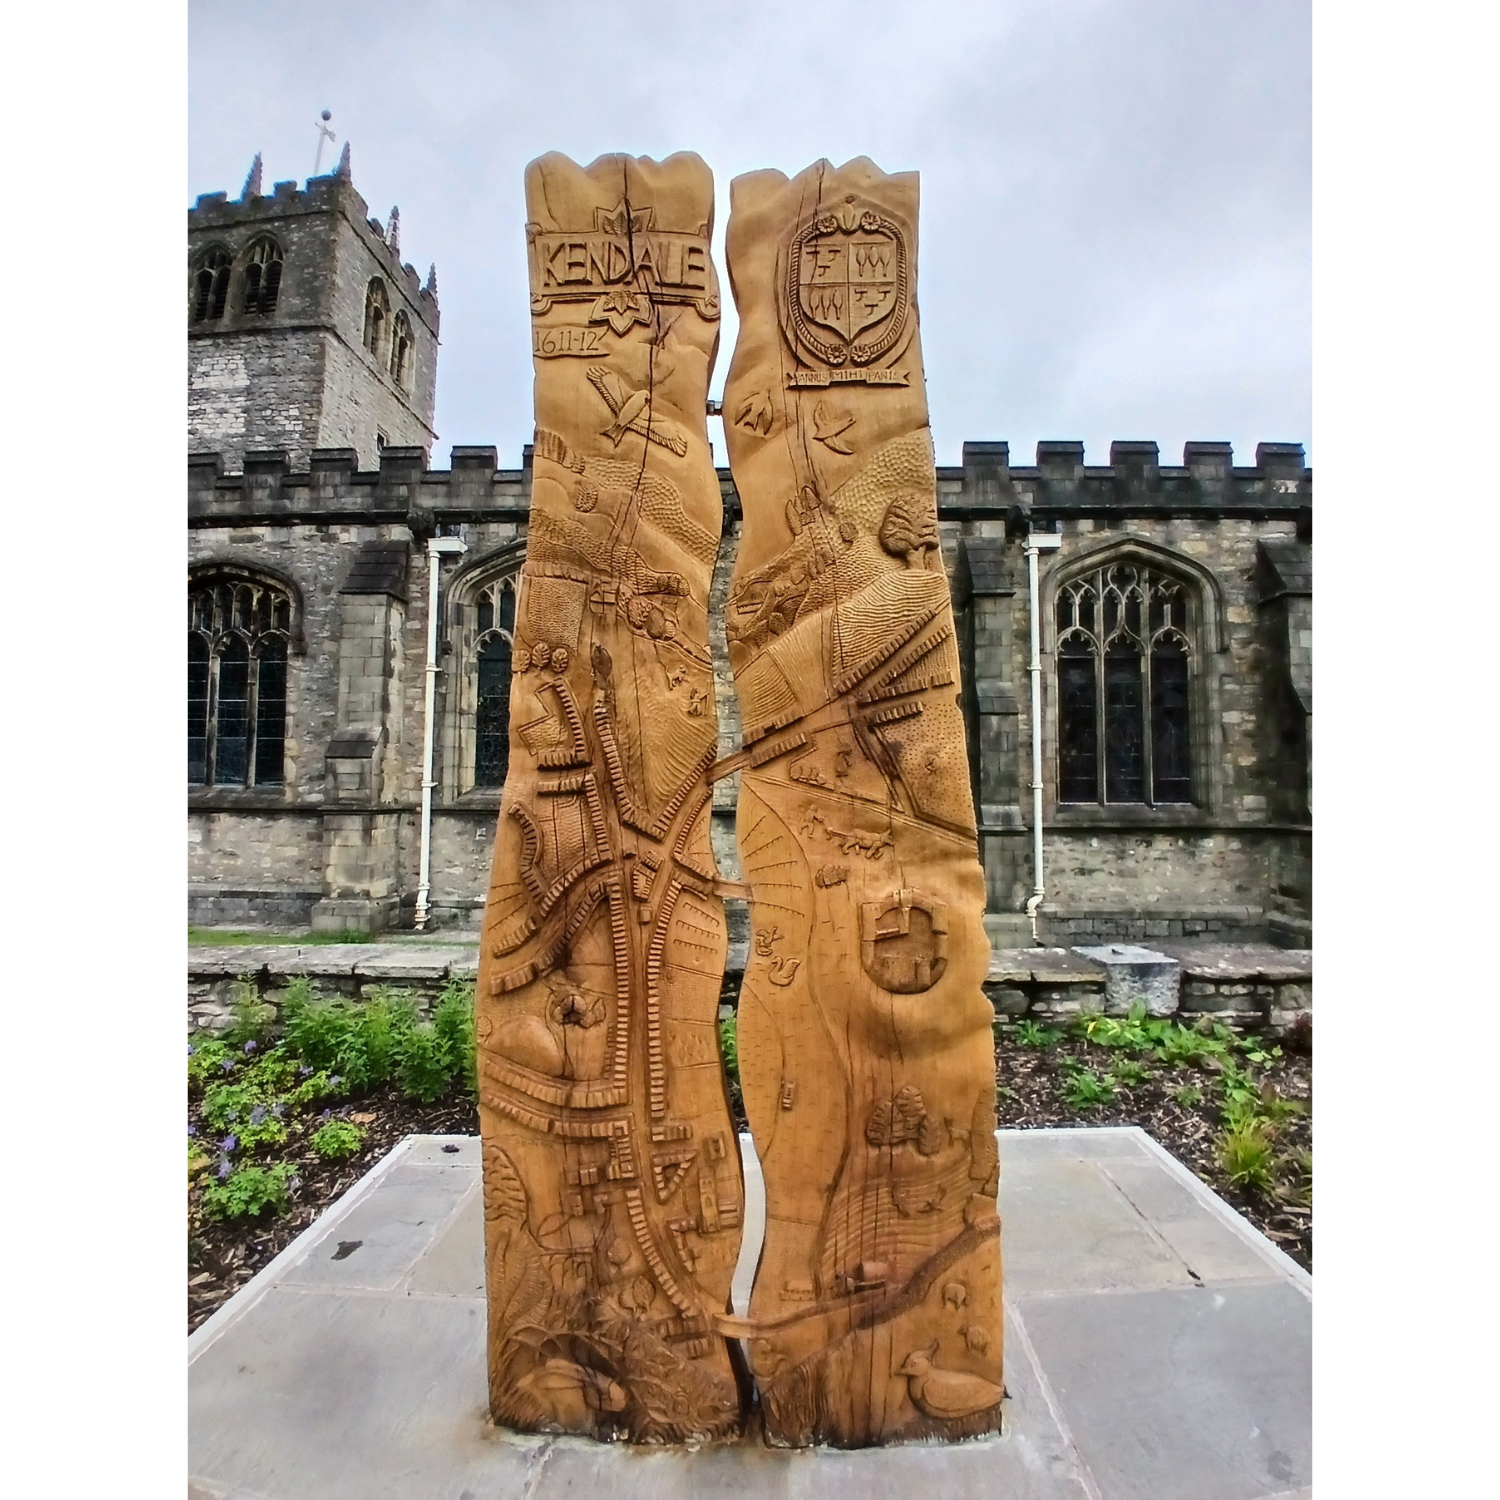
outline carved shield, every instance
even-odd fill
[[[908,316],[910,280],[907,241],[900,224],[853,197],[835,211],[822,213],[801,225],[793,237],[788,252],[786,302],[793,342],[815,359],[836,366],[850,361],[861,366],[890,351],[901,337]]]

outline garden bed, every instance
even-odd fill
[[[281,1036],[271,1036],[272,1011],[246,997],[235,1026],[224,1038],[192,1043],[189,1060],[189,1330],[195,1329],[407,1134],[478,1134],[478,1115],[473,1096],[472,986],[455,982],[423,1022],[412,996],[393,990],[372,992],[361,1004],[317,999],[303,982],[289,990],[279,1018]],[[1281,1045],[1204,1021],[1195,1028],[1137,1017],[1082,1017],[1064,1030],[1023,1022],[995,1025],[999,1123],[1004,1127],[1135,1124],[1143,1127],[1302,1265],[1311,1270],[1311,1070],[1305,1032]],[[736,1126],[746,1130],[735,1070],[734,1021],[721,1025]]]

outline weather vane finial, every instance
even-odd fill
[[[328,123],[331,119],[331,111],[324,109],[317,124],[319,136],[313,176],[319,175],[321,166],[321,158],[325,143],[332,144],[336,139],[336,133],[329,127]]]

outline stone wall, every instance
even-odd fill
[[[1216,445],[1191,445],[1184,466],[1141,471],[1143,445],[1130,445],[1113,466],[1068,468],[1043,444],[1037,467],[1010,470],[1002,443],[969,446],[964,467],[939,470],[940,525],[967,663],[966,703],[991,911],[1019,912],[1031,888],[1029,610],[1022,540],[1029,528],[1054,529],[1062,544],[1042,565],[1046,899],[1040,914],[1043,937],[1066,944],[1104,939],[1267,938],[1305,946],[1310,932],[1306,738],[1310,721],[1297,685],[1307,680],[1310,594],[1277,592],[1263,558],[1268,546],[1286,569],[1309,558],[1310,480],[1299,452],[1263,451],[1257,467],[1231,467]],[[227,910],[211,889],[279,891],[295,902],[310,888],[308,812],[324,818],[321,899],[367,906],[330,908],[330,922],[408,923],[418,884],[428,536],[458,535],[470,550],[442,570],[431,903],[435,924],[472,923],[482,905],[500,791],[473,785],[474,598],[496,571],[520,566],[531,471],[497,469],[493,448],[455,449],[451,470],[428,471],[421,448],[385,449],[378,470],[360,470],[351,451],[317,451],[301,472],[276,455],[252,456],[242,474],[224,474],[222,460],[200,455],[190,467],[190,556],[276,572],[299,590],[306,652],[290,663],[287,785],[265,790],[195,789],[189,799],[198,832],[191,856],[196,913]],[[1054,581],[1104,547],[1131,549],[1202,585],[1196,632],[1194,750],[1201,788],[1194,805],[1114,807],[1058,805],[1049,605]],[[725,877],[734,878],[733,824],[737,777],[715,784],[713,839]],[[714,626],[721,749],[737,746],[738,721],[719,623]],[[724,470],[725,534],[712,594],[721,608],[739,528],[739,501]],[[392,572],[382,591],[349,593],[351,571],[375,549]],[[234,847],[244,817],[240,862],[208,853]],[[231,877],[253,865],[256,881]],[[211,840],[201,818],[217,816]]]
[[[224,193],[201,196],[189,214],[189,450],[218,451],[230,467],[239,468],[247,452],[284,450],[294,467],[305,467],[316,448],[352,447],[366,465],[378,461],[378,434],[391,446],[431,450],[439,319],[434,281],[425,287],[370,221],[366,204],[348,179],[337,174],[311,179],[303,192],[293,183],[277,183],[271,195],[252,194],[231,202]],[[391,377],[387,358],[376,359],[363,345],[365,289],[377,275],[386,287],[392,318],[405,311],[415,343],[410,374],[403,388]],[[266,315],[244,307],[242,256],[254,240],[269,235],[284,253],[276,308]],[[204,253],[217,246],[234,257],[231,291],[222,318],[193,320],[192,279]]]

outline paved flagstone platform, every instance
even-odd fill
[[[190,1338],[190,1500],[546,1500],[566,1496],[621,1500],[691,1500],[710,1495],[922,1500],[1064,1500],[1310,1500],[1310,1278],[1137,1127],[1000,1131],[1006,1299],[1006,1434],[996,1440],[855,1452],[770,1450],[756,1441],[687,1452],[510,1434],[490,1426],[485,1409],[482,1219],[478,1141],[472,1137],[409,1137]],[[733,1296],[743,1312],[763,1227],[763,1189],[746,1136],[747,1230]]]

